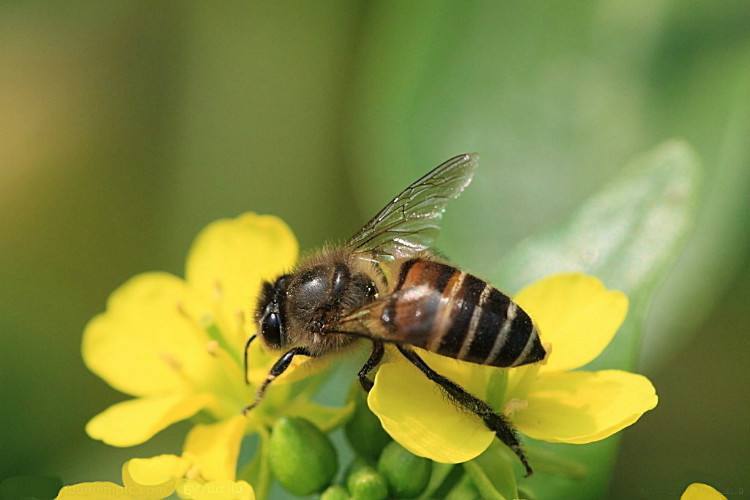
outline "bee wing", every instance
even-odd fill
[[[478,154],[462,154],[443,163],[410,185],[394,198],[355,235],[348,241],[347,246],[355,253],[360,254],[367,258],[390,261],[413,256],[431,247],[439,231],[439,224],[448,201],[457,198],[464,189],[471,181],[478,162]]]
[[[350,313],[339,321],[336,328],[337,332],[379,339],[389,342],[406,343],[419,347],[424,347],[429,337],[431,325],[422,321],[397,321],[397,316],[402,319],[407,318],[428,317],[432,316],[439,306],[441,299],[441,294],[433,288],[424,286],[416,286],[399,290],[378,299]]]

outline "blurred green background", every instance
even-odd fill
[[[653,379],[661,398],[658,408],[624,433],[610,498],[675,498],[690,481],[709,482],[731,496],[750,490],[750,373],[745,362],[750,349],[750,6],[746,0],[623,0],[556,2],[376,2],[332,0],[321,2],[7,2],[0,3],[0,370],[0,478],[21,474],[59,475],[66,482],[119,477],[120,462],[132,456],[178,450],[185,427],[172,428],[137,449],[113,449],[85,437],[83,423],[104,407],[124,398],[83,368],[79,341],[85,322],[103,308],[108,293],[136,272],[163,269],[179,274],[192,237],[208,222],[249,210],[280,215],[292,226],[305,250],[350,234],[401,187],[444,159],[461,152],[478,151],[483,159],[474,185],[447,214],[441,247],[450,258],[485,276],[518,241],[553,227],[620,170],[630,157],[672,136],[688,139],[703,160],[704,179],[696,223],[683,252],[652,303],[639,369]]]

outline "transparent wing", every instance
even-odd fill
[[[464,189],[471,181],[478,162],[478,154],[461,154],[441,164],[409,186],[391,201],[360,230],[347,244],[353,251],[378,260],[392,260],[410,257],[431,247],[440,229],[439,224],[448,201],[457,198]]]

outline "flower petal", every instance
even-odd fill
[[[558,372],[541,374],[533,381],[526,396],[527,406],[511,416],[511,420],[521,432],[533,438],[551,442],[583,444],[604,439],[637,421],[642,414],[656,406],[658,398],[650,381],[644,376],[618,370],[606,370],[594,372]]]
[[[183,280],[166,273],[148,273],[134,277],[115,291],[109,299],[106,312],[94,318],[85,329],[82,347],[83,358],[89,369],[120,391],[137,396],[146,396],[165,393],[180,389],[192,380],[203,380],[210,369],[212,360],[205,348],[209,338],[189,316],[199,317],[202,305]]]
[[[132,496],[138,498],[166,498],[174,492],[178,479],[185,475],[191,464],[186,459],[173,455],[162,455],[143,459],[139,458],[131,459],[122,465],[122,478],[126,491]]]
[[[149,458],[135,458],[128,461],[123,465],[123,481],[127,488],[130,481],[140,486],[148,486],[161,485],[179,478],[183,477],[191,465],[187,459],[175,455],[165,454]]]
[[[63,487],[58,494],[55,500],[100,500],[104,498],[114,498],[122,500],[129,500],[134,498],[127,494],[125,488],[114,483],[108,482],[87,482]]]
[[[203,483],[193,480],[189,480],[182,483],[178,488],[178,494],[180,498],[194,500],[255,500],[255,495],[251,486],[246,481],[238,481],[220,480]]]
[[[581,367],[596,358],[611,341],[624,319],[628,308],[628,298],[623,292],[607,290],[600,281],[592,276],[576,273],[565,273],[551,276],[536,282],[525,288],[515,297],[515,301],[525,310],[538,326],[543,344],[552,348],[547,362],[542,366],[542,371],[567,370]]]
[[[167,396],[157,396],[135,399],[115,404],[93,418],[86,424],[86,432],[91,438],[100,440],[112,446],[126,447],[136,445],[145,442],[157,433],[170,425],[193,415],[212,401],[213,397],[207,394],[178,394]]]
[[[234,480],[241,441],[246,427],[247,419],[240,414],[229,419],[212,424],[195,426],[187,436],[184,446],[185,456],[191,459],[198,469],[202,477],[209,480]]]
[[[389,354],[393,359],[381,365],[375,377],[374,386],[368,397],[368,406],[378,416],[384,429],[405,448],[416,455],[426,457],[434,461],[446,463],[458,463],[470,460],[482,453],[491,443],[495,436],[493,432],[487,429],[480,419],[460,409],[450,402],[435,383],[427,379],[419,370],[391,350]],[[478,397],[482,398],[492,369],[450,359],[421,350],[417,350],[422,358],[435,370],[459,384]]]
[[[704,483],[691,483],[683,493],[680,498],[680,500],[725,500],[728,498],[714,488]]]
[[[274,387],[284,384],[294,383],[318,374],[330,368],[336,355],[331,354],[326,356],[312,357],[298,355],[293,358],[292,362],[282,375],[274,379]],[[272,366],[281,356],[286,351],[274,351],[266,348],[261,341],[255,341],[250,347],[248,353],[248,377],[251,383],[257,387],[266,379]]]
[[[250,332],[236,327],[244,321],[245,327],[250,328],[262,280],[270,280],[291,268],[296,261],[298,253],[298,243],[288,226],[280,219],[274,216],[246,213],[234,219],[224,219],[211,223],[199,233],[190,250],[186,268],[187,281],[203,294],[204,298],[216,302],[221,318],[221,324],[231,329],[232,333],[228,340],[239,347]]]

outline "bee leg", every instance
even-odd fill
[[[262,400],[268,387],[273,380],[285,372],[290,365],[295,355],[300,355],[311,356],[311,354],[307,348],[303,347],[294,347],[281,356],[274,364],[266,378],[257,391],[255,401],[243,409],[241,413],[246,414],[257,406]]]
[[[420,356],[407,347],[397,344],[397,347],[404,357],[425,374],[427,378],[438,384],[455,403],[465,408],[480,417],[488,428],[496,433],[497,437],[516,454],[524,466],[526,473],[526,477],[530,476],[533,472],[521,447],[517,434],[505,417],[497,413],[485,402],[473,396],[456,383],[441,375],[428,366]]]
[[[365,391],[368,392],[372,389],[373,383],[367,376],[369,372],[377,366],[382,360],[384,353],[383,343],[380,341],[372,339],[372,350],[369,357],[358,373],[360,383]]]

